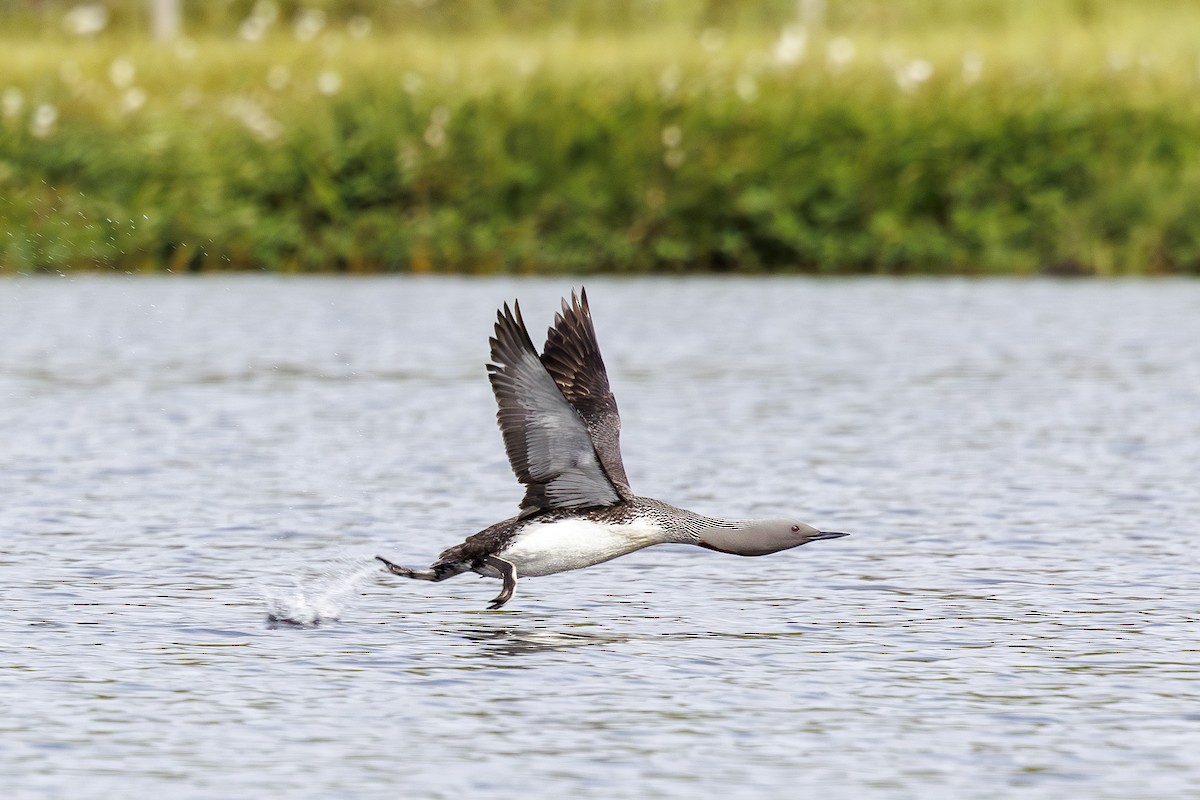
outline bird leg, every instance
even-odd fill
[[[510,562],[495,556],[488,556],[483,559],[483,562],[497,571],[503,581],[503,589],[488,607],[489,611],[499,609],[511,599],[515,591],[517,578],[515,566]]]
[[[414,569],[398,565],[380,556],[374,557],[384,564],[390,573],[413,579],[438,582],[468,571],[469,567],[465,562],[452,561],[435,563],[427,570]],[[486,556],[482,562],[496,571],[502,579],[504,584],[501,592],[488,607],[489,611],[498,609],[511,599],[515,590],[517,577],[515,567],[512,563],[494,556]]]

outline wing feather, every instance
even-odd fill
[[[492,362],[488,364],[489,376],[498,405],[497,418],[511,466],[517,478],[526,488],[521,514],[527,516],[542,510],[602,506],[618,502],[620,495],[602,467],[587,426],[577,410],[567,399],[535,350],[516,303],[511,311],[506,303],[498,314],[494,337],[490,338]]]
[[[591,437],[594,449],[608,478],[621,496],[627,498],[632,496],[620,449],[620,418],[615,398],[611,391],[592,320],[585,290],[577,297],[573,291],[570,305],[564,298],[561,312],[556,314],[554,326],[550,327],[541,360],[566,399],[583,420]]]

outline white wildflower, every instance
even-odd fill
[[[444,128],[431,124],[426,130],[423,136],[424,141],[432,148],[439,149],[445,145],[446,137]]]
[[[830,41],[826,49],[826,58],[830,67],[836,71],[840,71],[846,68],[854,59],[856,55],[856,48],[853,42],[848,37],[840,36]]]
[[[736,92],[741,100],[745,102],[751,102],[757,98],[758,94],[758,86],[757,82],[753,76],[747,73],[742,73],[737,79],[735,86]]]
[[[908,64],[906,71],[907,76],[910,81],[916,84],[921,84],[928,80],[933,75],[933,67],[930,61],[919,59],[915,59]]]
[[[720,51],[724,46],[726,39],[725,33],[718,28],[711,27],[704,30],[701,35],[700,40],[701,47],[710,54],[714,54]]]
[[[267,24],[257,17],[251,16],[242,22],[239,27],[239,35],[243,40],[253,43],[259,42],[263,37],[267,29]]]
[[[363,15],[356,15],[350,19],[347,25],[347,30],[350,36],[354,38],[365,38],[371,33],[372,25],[371,20],[367,17]]]
[[[134,64],[128,59],[124,58],[120,58],[112,62],[109,68],[109,77],[114,86],[124,89],[131,86],[136,76],[136,70]]]
[[[931,62],[921,59],[914,59],[894,70],[894,74],[897,84],[901,90],[907,93],[912,93],[922,84],[932,77],[933,69]]]
[[[791,26],[784,28],[775,44],[773,51],[774,60],[781,67],[793,66],[804,58],[807,47],[807,30],[802,26]]]
[[[194,40],[189,39],[185,37],[181,37],[174,42],[174,52],[176,57],[182,61],[191,61],[198,55],[198,47]]]
[[[30,131],[34,137],[43,139],[47,138],[54,132],[58,118],[58,110],[53,104],[43,103],[36,108],[31,122]]]
[[[322,94],[330,96],[338,93],[342,86],[342,79],[340,75],[336,70],[328,69],[319,73],[317,80],[317,85],[318,91]]]
[[[439,149],[445,145],[447,139],[445,130],[450,118],[450,111],[444,106],[438,106],[431,111],[430,123],[423,136],[424,141],[432,148]]]
[[[24,104],[24,96],[21,90],[15,87],[9,87],[4,90],[2,97],[0,97],[0,107],[3,111],[3,116],[7,119],[13,118],[20,114]]]
[[[279,14],[279,8],[276,0],[257,0],[250,15],[263,21],[268,25],[275,22],[278,18]]]
[[[665,97],[670,97],[678,90],[681,84],[682,74],[680,67],[676,64],[671,64],[664,68],[659,77],[659,85],[660,93]]]
[[[316,37],[324,27],[326,22],[326,15],[321,9],[304,9],[298,14],[294,27],[294,32],[296,39],[302,42],[310,41]]]
[[[230,97],[223,103],[223,108],[228,115],[238,120],[257,137],[265,141],[273,141],[279,138],[283,131],[283,125],[273,118],[256,102],[248,98]]]
[[[147,96],[146,92],[140,88],[135,86],[127,89],[122,93],[120,106],[122,113],[131,113],[139,109],[146,104]]]
[[[962,56],[962,77],[964,82],[969,83],[974,83],[979,80],[982,75],[984,63],[982,55],[974,51],[969,51]]]
[[[108,11],[105,5],[101,3],[88,3],[74,6],[64,15],[63,24],[67,31],[78,36],[93,36],[104,30],[108,23]]]

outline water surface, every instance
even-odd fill
[[[594,315],[623,417],[625,465],[636,490],[705,513],[735,517],[787,513],[854,536],[757,560],[687,548],[654,548],[587,571],[524,581],[503,612],[483,611],[499,584],[467,576],[433,586],[378,572],[371,555],[423,566],[442,548],[514,511],[520,492],[507,467],[482,364],[497,304],[518,296],[538,340],[568,280],[306,279],[219,277],[200,279],[19,279],[0,282],[0,660],[0,782],[7,797],[763,797],[818,790],[824,797],[1179,797],[1200,794],[1200,599],[1196,545],[1200,499],[1200,283],[1173,282],[685,280],[588,281]],[[316,627],[269,624],[269,611],[284,616]]]

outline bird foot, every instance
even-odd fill
[[[380,556],[375,556],[375,558],[384,564],[388,571],[394,574],[406,577],[412,577],[413,570],[400,566]]]
[[[498,571],[503,581],[503,588],[499,595],[488,605],[488,610],[497,610],[507,603],[513,596],[516,585],[516,569],[512,563],[494,556],[488,556],[484,561]]]

